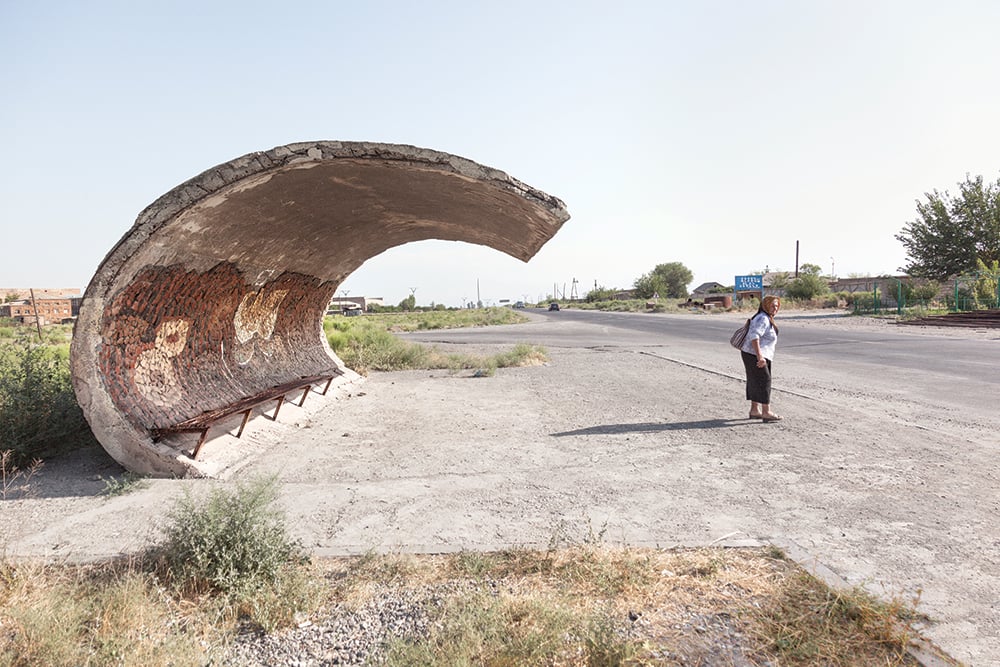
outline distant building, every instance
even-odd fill
[[[920,284],[927,282],[919,279],[912,279],[908,276],[902,275],[900,276],[887,276],[852,278],[844,278],[836,280],[830,284],[831,291],[852,293],[863,292],[872,292],[877,286],[884,291],[886,285],[894,287],[898,281],[909,282]]]
[[[335,297],[330,301],[327,311],[328,314],[334,314],[342,312],[346,310],[361,310],[367,312],[371,306],[384,306],[384,297],[348,296],[343,297]]]
[[[30,299],[19,300],[0,305],[0,317],[6,317],[24,324],[35,324],[37,316],[37,322],[42,325],[62,323],[73,320],[73,304],[70,298],[36,298],[34,302]]]
[[[706,282],[693,289],[691,293],[691,297],[696,299],[705,297],[710,294],[720,293],[719,290],[727,290],[731,291],[730,288],[717,282]]]
[[[22,324],[36,324],[36,311],[39,323],[43,325],[67,322],[78,315],[82,297],[80,288],[0,288],[0,317],[10,318]],[[31,301],[34,293],[35,302]]]

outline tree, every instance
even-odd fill
[[[967,176],[965,182],[959,183],[960,195],[954,198],[946,192],[925,193],[926,202],[917,201],[917,219],[906,224],[901,232],[894,237],[906,248],[908,265],[902,269],[912,275],[937,280],[944,280],[953,275],[975,272],[980,261],[987,266],[1000,259],[1000,181],[984,184],[982,176],[971,179]]]
[[[815,264],[803,263],[799,268],[799,275],[788,282],[785,291],[787,296],[799,299],[812,299],[829,291],[829,285],[821,276],[821,267]]]
[[[672,298],[683,298],[688,296],[687,286],[693,278],[692,272],[680,262],[672,262],[658,265],[650,272],[636,279],[633,286],[637,297],[645,299],[650,298],[656,293],[661,297]]]
[[[589,302],[603,301],[610,300],[617,290],[611,288],[607,288],[603,287],[596,287],[587,293],[586,297],[586,301]]]
[[[997,294],[998,280],[1000,280],[1000,262],[995,261],[989,266],[981,260],[977,260],[977,265],[975,277],[975,281],[972,287],[977,303],[991,307],[997,305]]]

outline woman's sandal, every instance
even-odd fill
[[[763,423],[769,423],[779,421],[783,419],[781,416],[774,414],[767,416],[761,416]]]
[[[750,412],[748,418],[751,419],[761,419],[763,418],[762,414],[756,414],[752,412]]]

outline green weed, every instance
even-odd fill
[[[71,384],[67,345],[64,341],[57,345],[42,345],[22,337],[9,344],[0,345],[0,449],[13,452],[13,463],[17,465],[95,443],[94,438],[77,403]]]
[[[190,591],[216,591],[243,597],[277,582],[283,569],[302,560],[303,553],[299,545],[289,538],[282,513],[272,507],[277,497],[276,479],[267,478],[236,485],[234,490],[214,489],[205,498],[197,498],[187,494],[179,500],[169,515],[165,541],[159,550],[164,558],[170,578],[180,589]]]
[[[487,314],[480,311],[438,311],[419,313],[399,313],[368,315],[357,317],[329,316],[324,320],[324,330],[331,348],[349,368],[363,374],[375,371],[386,371],[423,369],[472,370],[477,377],[492,376],[497,368],[542,363],[547,357],[542,347],[520,344],[508,351],[493,355],[467,355],[442,353],[436,348],[410,342],[395,336],[393,332],[410,331],[421,329],[484,325],[509,322],[512,315],[519,318],[524,317],[509,309],[488,309]]]
[[[140,475],[130,472],[125,472],[119,477],[101,478],[105,485],[100,495],[111,497],[121,496],[132,491],[144,488],[147,484],[147,480]]]

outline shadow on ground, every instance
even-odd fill
[[[593,426],[574,430],[549,434],[554,437],[633,433],[642,433],[683,430],[696,430],[745,426],[757,423],[747,419],[710,419],[697,421],[681,422],[652,422],[625,424],[609,424]]]

